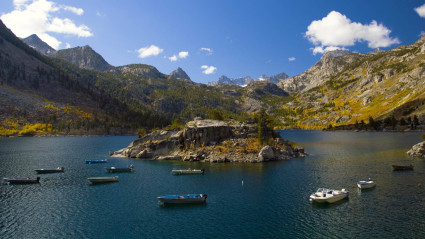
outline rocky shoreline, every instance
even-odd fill
[[[407,153],[409,156],[416,157],[420,158],[425,159],[425,141],[423,142],[421,142],[413,146]]]
[[[171,160],[196,161],[217,163],[232,162],[248,162],[252,163],[287,160],[293,158],[297,158],[306,156],[304,149],[287,140],[280,137],[276,137],[269,140],[267,145],[260,146],[257,139],[258,124],[250,123],[229,122],[223,121],[194,119],[196,120],[188,122],[183,130],[158,130],[144,136],[131,142],[129,146],[120,150],[109,153],[113,157],[120,157],[137,158],[151,160]]]

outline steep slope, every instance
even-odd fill
[[[113,96],[96,87],[97,72],[79,69],[67,62],[42,56],[36,51],[28,46],[19,39],[0,21],[0,135],[11,134],[26,134],[45,133],[52,134],[61,133],[84,134],[88,133],[95,134],[119,134],[132,132],[139,127],[153,127],[170,123],[153,112],[131,110],[126,102],[119,101]]]
[[[39,38],[36,34],[32,34],[32,35],[22,39],[22,41],[40,53],[40,54],[48,56],[53,56],[56,52],[56,50],[51,47],[46,43]]]
[[[424,120],[425,106],[425,61],[425,35],[416,42],[408,46],[403,46],[387,51],[379,51],[366,54],[346,54],[342,56],[333,57],[325,54],[319,62],[303,74],[292,78],[301,83],[294,87],[290,87],[283,82],[279,86],[284,89],[297,89],[291,93],[302,91],[295,95],[295,100],[285,105],[277,114],[289,125],[306,128],[322,128],[331,125],[337,125],[354,124],[362,121],[366,123],[372,118],[382,123],[390,118],[397,120],[404,118],[410,121],[416,114],[422,122]]]
[[[81,68],[85,69],[101,71],[105,71],[111,67],[111,65],[105,61],[103,57],[93,50],[90,46],[86,45],[86,46],[66,49],[60,50],[56,52],[55,57],[62,59]]]

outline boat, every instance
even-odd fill
[[[412,170],[414,169],[413,165],[392,165],[392,169],[395,171],[404,170]]]
[[[59,167],[55,169],[36,169],[35,171],[39,174],[57,173],[65,172],[64,171],[64,167]]]
[[[90,183],[94,184],[107,183],[118,182],[118,176],[113,176],[115,177],[91,177],[87,179],[90,181]]]
[[[349,193],[348,191],[344,189],[338,190],[323,188],[319,188],[316,192],[311,195],[310,196],[310,201],[314,202],[323,203],[333,203],[343,199],[347,197]]]
[[[372,188],[376,186],[376,183],[372,180],[369,177],[368,181],[358,181],[357,184],[358,188],[363,189],[367,189]]]
[[[36,177],[38,178],[3,178],[4,181],[10,184],[32,184],[39,183],[40,179],[40,177]]]
[[[174,169],[172,170],[172,174],[176,175],[191,174],[204,174],[205,170],[206,169],[193,169],[187,168],[189,169]]]
[[[205,194],[181,194],[179,195],[170,195],[157,197],[159,203],[166,204],[181,204],[200,203],[205,203],[206,201],[207,195]]]
[[[130,172],[134,172],[134,166],[132,165],[128,166],[130,167],[125,168],[121,168],[111,167],[105,168],[106,170],[106,172],[111,173],[117,173]]]
[[[105,160],[85,160],[86,164],[101,163],[106,163],[107,161],[107,159],[103,159]]]

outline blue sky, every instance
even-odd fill
[[[88,45],[104,57],[106,61],[115,66],[138,63],[153,65],[166,75],[178,67],[184,68],[193,81],[203,83],[214,81],[222,75],[234,78],[246,76],[257,78],[262,74],[273,75],[283,72],[291,76],[302,73],[318,61],[325,51],[335,49],[346,49],[354,52],[367,53],[378,47],[385,50],[415,42],[425,31],[425,0],[367,0],[345,1],[338,0],[320,1],[314,0],[282,1],[198,0],[69,0],[1,0],[0,5],[0,18],[19,38],[35,33],[56,49]]]

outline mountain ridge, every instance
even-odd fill
[[[286,79],[289,77],[286,73],[282,72],[273,76],[268,76],[264,74],[262,74],[259,78],[255,79],[249,76],[236,78],[230,78],[224,75],[223,75],[213,82],[210,82],[207,84],[212,85],[229,84],[236,85],[244,87],[253,82],[260,81],[265,81],[277,84],[281,81]]]

